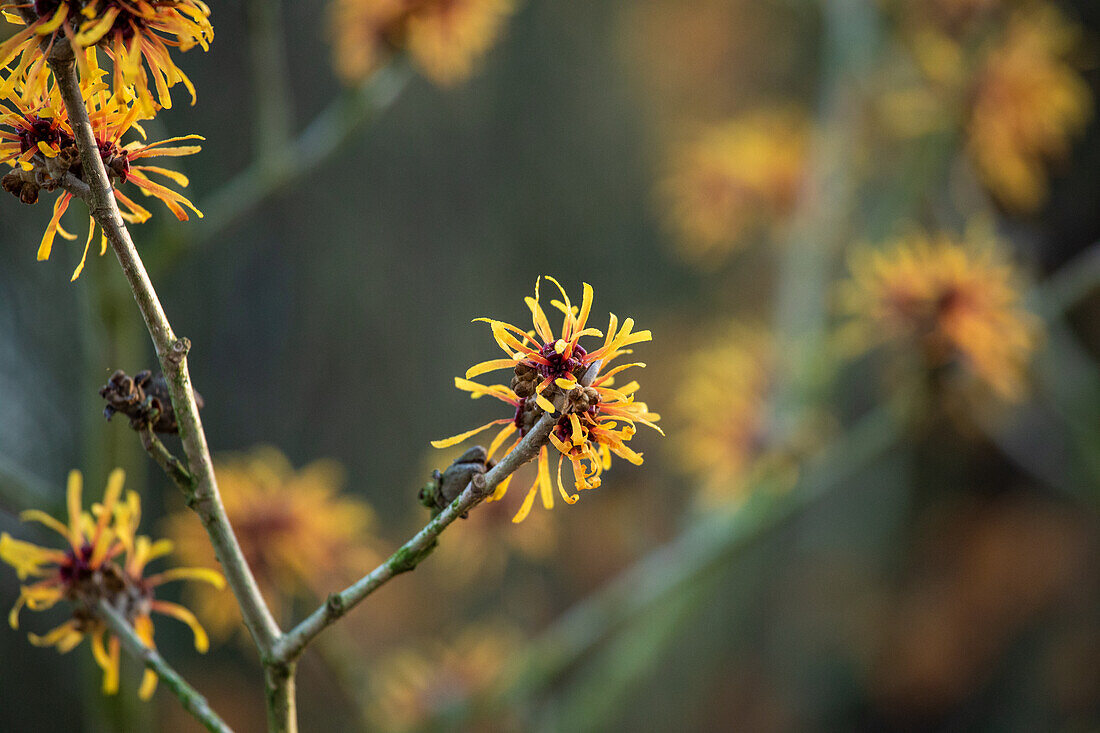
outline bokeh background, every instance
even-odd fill
[[[640,397],[661,415],[666,437],[639,432],[644,467],[617,461],[596,492],[511,524],[525,484],[455,525],[423,567],[394,581],[324,636],[300,665],[300,707],[304,730],[1093,730],[1100,726],[1100,370],[1100,134],[1095,115],[1100,72],[1100,7],[1088,0],[554,0],[527,0],[506,13],[468,79],[448,79],[415,52],[345,69],[360,38],[322,1],[214,5],[215,44],[181,57],[200,97],[159,116],[150,137],[200,132],[203,153],[179,161],[205,220],[179,224],[163,211],[133,231],[176,332],[192,339],[191,369],[232,516],[252,552],[304,567],[267,578],[267,593],[286,624],[371,567],[425,521],[416,490],[462,450],[433,451],[427,443],[500,416],[451,386],[468,365],[496,356],[483,314],[521,324],[536,277],[552,273],[578,298],[582,280],[595,287],[597,326],[611,310],[655,334],[638,348]],[[38,264],[33,257],[49,212],[5,199],[0,251],[0,530],[31,541],[48,539],[17,519],[24,507],[60,508],[67,471],[80,467],[93,497],[116,465],[144,498],[144,529],[196,554],[198,523],[120,418],[105,424],[98,389],[115,369],[152,368],[155,356],[114,258],[93,258],[74,284],[75,243]],[[137,665],[125,661],[121,695],[106,699],[87,648],[62,656],[0,628],[0,728],[7,730],[198,730],[164,689],[147,705],[136,700]],[[182,624],[158,622],[160,649],[243,732],[264,727],[259,668],[223,601],[182,595],[215,636],[210,654],[197,655]],[[950,294],[934,290],[935,257],[891,270],[899,248],[920,238],[955,242]],[[946,298],[972,298],[986,331],[945,326]],[[879,301],[851,293],[877,281],[859,264],[875,250],[887,284]],[[0,604],[15,603],[16,575],[0,572]],[[24,615],[23,626],[41,632],[55,619]]]

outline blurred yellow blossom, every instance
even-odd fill
[[[462,82],[473,74],[475,67],[496,41],[506,20],[514,10],[514,0],[335,0],[332,7],[332,26],[336,70],[348,82],[360,82],[398,50],[406,49],[424,73],[436,83],[447,86]]]
[[[1024,391],[1026,371],[1040,335],[1038,319],[1023,309],[1016,270],[1007,260],[1000,244],[980,226],[972,226],[963,242],[948,234],[913,234],[896,241],[882,251],[865,248],[855,251],[851,258],[851,279],[840,285],[841,310],[850,318],[840,337],[843,344],[855,350],[865,350],[881,342],[893,345],[910,361],[916,356],[927,371],[958,365],[1007,400],[1019,399]]]
[[[188,579],[204,581],[217,589],[224,587],[224,578],[206,567],[176,568],[145,576],[146,564],[173,552],[173,544],[167,540],[152,541],[149,537],[136,535],[141,513],[139,496],[132,491],[120,502],[125,473],[119,468],[110,474],[102,503],[93,504],[90,512],[82,509],[82,475],[77,471],[70,472],[67,491],[68,524],[64,524],[41,510],[28,510],[21,514],[23,520],[38,522],[60,534],[69,543],[65,549],[50,549],[12,538],[8,533],[0,534],[0,560],[14,567],[21,581],[33,576],[40,579],[21,588],[19,598],[9,615],[11,628],[18,628],[20,610],[25,606],[32,611],[44,611],[63,599],[73,605],[72,617],[43,636],[29,634],[32,645],[56,647],[61,654],[70,651],[89,636],[95,661],[103,671],[103,692],[113,695],[119,686],[120,642],[98,615],[99,601],[106,601],[128,620],[139,638],[148,646],[154,648],[152,612],[171,616],[191,626],[197,651],[207,651],[208,635],[188,608],[155,598],[154,589],[165,582]],[[157,674],[146,668],[140,690],[142,700],[151,697],[157,685]]]
[[[437,641],[421,647],[400,649],[384,657],[376,666],[371,677],[372,698],[367,713],[379,730],[404,731],[418,727],[453,704],[467,700],[476,693],[488,690],[498,679],[505,666],[519,648],[520,634],[504,624],[496,623],[466,628],[450,641]]]
[[[226,511],[249,564],[264,595],[275,610],[283,610],[295,597],[318,598],[372,569],[382,557],[372,548],[373,510],[363,501],[339,494],[344,471],[333,461],[316,461],[296,471],[282,453],[271,447],[258,447],[249,452],[215,460],[215,469]],[[191,597],[194,606],[215,636],[223,638],[242,626],[239,611],[232,595],[197,589]],[[166,531],[176,541],[181,555],[192,562],[213,562],[213,552],[203,526],[190,511],[182,511],[166,519]]]
[[[700,478],[700,502],[706,506],[727,502],[741,497],[748,477],[766,442],[769,418],[768,398],[775,366],[772,341],[765,329],[737,324],[727,329],[711,344],[682,359],[683,380],[676,392],[674,410],[679,426],[674,449],[684,469]]]
[[[766,228],[792,209],[803,178],[809,139],[809,129],[804,116],[790,109],[765,109],[702,130],[693,140],[674,149],[668,164],[668,172],[660,187],[669,225],[684,255],[692,260],[714,264],[730,251],[742,245],[746,236]]]
[[[1069,152],[1071,139],[1082,131],[1091,114],[1091,98],[1088,86],[1065,59],[1078,47],[1080,31],[1064,19],[1052,5],[1042,4],[1018,11],[1011,16],[1001,45],[991,53],[977,79],[968,131],[969,151],[984,182],[1001,203],[1010,208],[1022,211],[1032,211],[1045,201],[1048,192],[1044,161],[1051,159],[1063,159]]]

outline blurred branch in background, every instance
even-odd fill
[[[857,0],[839,0],[820,4],[823,24],[823,40],[818,116],[820,121],[813,138],[809,168],[791,224],[789,236],[783,246],[776,298],[775,329],[779,353],[787,355],[780,361],[773,401],[775,438],[781,443],[793,433],[807,405],[817,402],[825,349],[826,328],[829,311],[828,288],[833,272],[833,263],[843,241],[852,234],[849,220],[855,203],[859,135],[864,124],[864,96],[869,89],[880,36],[878,12],[873,4]]]
[[[256,118],[254,134],[254,155],[256,163],[268,168],[277,166],[289,143],[292,120],[292,102],[288,87],[289,74],[280,0],[250,0],[247,5],[249,36],[252,68],[253,96],[256,107]]]
[[[550,685],[607,636],[622,631],[632,618],[700,577],[811,508],[858,476],[858,472],[886,453],[901,436],[901,423],[892,408],[880,408],[843,433],[836,443],[804,467],[798,486],[785,494],[773,476],[756,485],[745,504],[723,513],[709,514],[687,528],[679,537],[650,553],[568,611],[524,648],[516,663],[500,677],[507,682],[486,693],[484,698],[468,700],[439,713],[438,720],[451,722],[495,710],[530,698]]]
[[[28,508],[42,506],[51,495],[52,491],[48,483],[31,472],[16,463],[12,458],[0,453],[0,503],[6,509],[16,513]]]
[[[1036,398],[1005,425],[987,421],[983,429],[1009,458],[1047,485],[1088,506],[1097,507],[1100,494],[1100,429],[1094,418],[1100,408],[1100,368],[1067,323],[1067,315],[1100,288],[1100,242],[1086,249],[1033,288],[1029,296],[1031,307],[1046,321],[1046,341],[1035,362]]]
[[[1087,248],[1051,275],[1035,289],[1031,296],[1037,311],[1044,318],[1053,319],[1063,316],[1100,288],[1100,241]]]
[[[168,270],[185,253],[211,244],[230,227],[252,213],[265,201],[295,181],[314,172],[362,130],[363,125],[381,114],[397,100],[413,75],[412,68],[403,58],[397,57],[357,88],[347,90],[314,118],[297,137],[284,144],[277,155],[259,157],[243,171],[206,196],[199,207],[205,212],[205,217],[174,238],[165,238],[165,246],[150,265],[157,272]]]

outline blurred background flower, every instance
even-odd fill
[[[468,79],[481,59],[495,43],[513,9],[514,0],[334,0],[331,7],[331,24],[334,47],[334,67],[347,82],[361,81],[396,52],[407,51],[425,75],[440,85],[450,86]]]
[[[345,471],[333,461],[316,461],[297,471],[277,449],[260,446],[243,455],[219,457],[214,466],[227,513],[245,555],[268,602],[285,624],[297,598],[314,602],[350,583],[383,559],[373,548],[376,519],[369,506],[357,498],[339,495]],[[234,597],[227,591],[196,587],[190,595],[191,603],[216,637],[223,638],[244,627]],[[203,525],[189,509],[182,509],[165,520],[165,530],[188,563],[209,564],[216,562]]]
[[[671,154],[668,174],[660,189],[667,208],[669,225],[685,257],[711,267],[731,250],[743,244],[746,236],[759,235],[791,213],[801,184],[808,144],[806,122],[792,109],[755,110],[737,119],[706,128]]]
[[[841,310],[852,319],[838,337],[844,349],[866,349],[882,341],[894,347],[903,372],[915,366],[925,374],[917,374],[918,382],[942,380],[944,374],[960,370],[981,381],[1002,399],[1017,400],[1022,397],[1029,363],[1039,340],[1038,320],[1022,308],[1019,277],[1004,259],[1003,246],[980,224],[973,225],[963,242],[947,234],[928,235],[913,234],[882,250],[854,250],[851,259],[852,278],[840,285]]]
[[[481,624],[458,630],[447,640],[437,640],[396,650],[379,660],[372,672],[373,699],[368,710],[368,716],[379,729],[393,731],[412,731],[453,704],[461,704],[471,693],[490,689],[519,645],[520,635],[504,623]]]

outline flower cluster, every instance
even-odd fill
[[[186,156],[200,151],[199,145],[174,143],[203,139],[195,134],[146,143],[142,122],[153,118],[159,109],[171,106],[168,88],[180,81],[194,93],[189,79],[171,62],[168,45],[185,50],[197,44],[206,48],[212,36],[206,6],[197,0],[120,2],[116,0],[90,0],[79,4],[70,0],[41,1],[29,4],[4,3],[4,16],[14,22],[26,22],[28,26],[0,46],[0,67],[5,75],[0,81],[0,160],[14,169],[2,178],[2,187],[28,205],[37,203],[41,189],[50,192],[64,189],[54,201],[52,215],[38,250],[38,260],[49,259],[55,238],[77,239],[60,223],[74,196],[74,184],[87,183],[76,144],[76,136],[58,87],[49,74],[46,58],[57,41],[71,45],[80,70],[80,88],[100,155],[125,220],[134,224],[151,218],[150,212],[120,190],[128,182],[147,197],[159,198],[180,221],[189,219],[188,210],[203,216],[186,197],[150,176],[159,177],[180,186],[188,186],[187,177],[173,170],[145,163],[146,158]],[[91,216],[83,255],[73,274],[74,281],[82,271],[96,228]],[[111,58],[111,73],[99,66],[98,46]],[[154,99],[149,89],[151,75],[159,99]],[[107,239],[101,236],[100,253],[106,251]],[[122,140],[133,132],[140,140]]]
[[[968,129],[969,152],[985,184],[1004,206],[1021,211],[1033,211],[1048,196],[1044,161],[1063,159],[1069,153],[1071,139],[1083,130],[1091,112],[1091,95],[1087,84],[1065,60],[1079,44],[1079,30],[1068,24],[1052,6],[1041,6],[1018,11],[1010,18],[1002,45],[992,52],[977,79]]]
[[[0,6],[6,20],[27,26],[0,45],[0,66],[6,67],[18,56],[19,62],[4,85],[21,87],[31,96],[43,94],[48,80],[45,57],[61,37],[71,46],[83,75],[99,47],[112,61],[115,93],[132,89],[144,113],[151,116],[159,108],[171,108],[170,87],[182,82],[195,102],[195,90],[189,79],[175,64],[170,55],[170,46],[185,52],[197,45],[207,51],[213,36],[209,7],[200,0],[36,0],[31,3],[2,2]],[[157,91],[157,101],[152,96],[150,83]]]
[[[449,86],[465,80],[472,74],[479,59],[484,56],[500,34],[501,27],[514,8],[514,0],[335,0],[332,9],[335,66],[341,77],[350,82],[362,81],[395,51],[405,49],[429,78],[441,85]]]
[[[65,654],[89,637],[95,661],[103,670],[103,691],[109,694],[117,692],[119,681],[120,643],[99,616],[98,604],[107,602],[131,623],[138,637],[149,647],[154,647],[152,612],[171,616],[191,626],[197,651],[206,652],[209,637],[188,608],[155,597],[155,588],[167,582],[186,579],[202,581],[221,589],[225,581],[219,573],[202,567],[177,567],[151,575],[145,574],[147,564],[172,552],[173,543],[136,534],[141,515],[139,495],[131,491],[122,499],[124,472],[117,468],[109,477],[103,500],[86,512],[82,507],[82,476],[77,470],[70,473],[67,492],[68,521],[66,525],[43,511],[31,510],[22,513],[23,520],[38,522],[59,533],[68,545],[63,549],[45,548],[0,533],[0,559],[15,568],[20,580],[39,579],[20,588],[20,596],[9,615],[10,626],[18,629],[20,609],[46,610],[63,600],[73,605],[71,618],[42,636],[29,634],[30,641],[37,646],[52,646]],[[157,675],[146,669],[139,692],[145,700],[155,691]]]
[[[929,14],[929,3],[909,1],[903,31],[918,74],[917,79],[902,83],[891,77],[880,101],[886,128],[904,137],[941,133],[954,126],[965,142],[965,150],[981,183],[1004,209],[1028,214],[1043,204],[1048,195],[1047,166],[1065,160],[1075,139],[1083,132],[1094,110],[1089,86],[1075,65],[1083,46],[1081,28],[1068,20],[1052,3],[998,3],[981,0],[941,0]]]
[[[850,319],[840,338],[857,351],[885,342],[901,348],[905,354],[919,353],[929,372],[956,365],[979,379],[1004,399],[1018,399],[1023,392],[1027,366],[1038,342],[1037,318],[1023,309],[1015,269],[1006,262],[997,242],[973,226],[964,242],[945,234],[929,237],[918,233],[905,238],[884,251],[858,250],[851,259],[852,279],[841,286],[841,307]]]
[[[373,511],[367,504],[339,493],[344,471],[333,461],[316,461],[296,471],[285,456],[272,447],[258,447],[247,453],[218,459],[214,465],[227,512],[247,560],[267,600],[276,608],[284,608],[296,597],[315,598],[382,559],[363,538],[368,537],[375,520]],[[216,637],[224,638],[242,627],[238,607],[230,594],[212,592],[209,588],[195,587],[189,598]],[[165,533],[174,540],[184,561],[202,564],[215,560],[206,534],[188,509],[167,519]]]
[[[466,698],[471,694],[489,689],[497,681],[522,639],[516,630],[501,622],[479,624],[462,630],[446,643],[438,642],[400,648],[386,655],[375,665],[371,675],[371,701],[367,709],[370,720],[379,730],[402,731],[418,729],[449,706]]]
[[[549,440],[557,452],[557,490],[566,503],[573,504],[579,496],[566,490],[561,479],[561,466],[567,458],[572,466],[575,490],[598,488],[602,472],[610,468],[612,453],[636,465],[642,463],[642,456],[627,445],[640,423],[661,431],[655,423],[661,418],[633,397],[640,387],[635,380],[616,388],[615,376],[629,367],[646,365],[631,363],[609,366],[618,357],[632,353],[628,346],[651,339],[650,331],[633,331],[634,319],[626,318],[620,327],[617,317],[611,313],[606,334],[587,325],[593,301],[593,288],[585,282],[580,307],[574,305],[556,279],[546,276],[560,291],[561,300],[553,299],[550,305],[562,313],[564,322],[556,335],[540,302],[541,277],[536,283],[534,297],[525,298],[535,328],[527,332],[509,323],[487,318],[474,319],[488,323],[495,339],[508,358],[488,360],[470,367],[465,378],[455,378],[456,388],[470,392],[472,399],[488,395],[509,404],[512,415],[431,444],[438,449],[455,445],[492,426],[502,426],[488,447],[489,460],[514,435],[510,451],[545,413],[559,415]],[[539,452],[537,475],[513,521],[520,522],[529,514],[537,493],[546,508],[552,508],[554,501],[549,448],[544,445]],[[481,385],[470,378],[507,367],[513,370],[511,385]],[[590,351],[579,342],[586,337],[604,338],[603,344]],[[511,475],[499,485],[490,500],[501,500],[509,485]]]
[[[661,191],[670,225],[685,256],[698,261],[715,260],[743,243],[746,236],[764,228],[791,210],[803,178],[808,140],[808,127],[801,115],[789,109],[759,111],[703,130],[693,139],[673,152]]]

